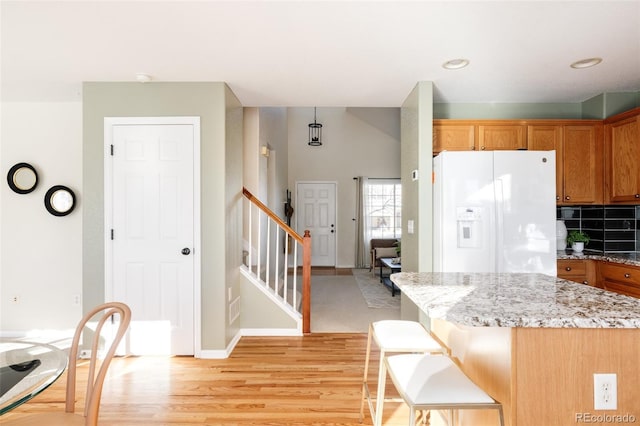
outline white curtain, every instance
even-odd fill
[[[367,186],[369,178],[360,176],[355,178],[356,182],[356,207],[355,212],[356,228],[355,267],[358,268],[368,268],[370,263],[370,250],[369,246],[370,240],[370,230],[368,218]]]

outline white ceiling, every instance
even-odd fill
[[[150,73],[154,81],[225,81],[245,106],[400,106],[417,81],[433,81],[435,102],[580,102],[605,92],[640,91],[640,0],[624,1],[445,1],[212,1],[54,1],[1,1],[1,97],[7,101],[80,100],[82,81],[135,81],[136,72]],[[595,56],[604,58],[600,66],[576,71],[568,66],[574,61]],[[447,71],[440,66],[448,59],[466,57],[472,62],[466,69]]]

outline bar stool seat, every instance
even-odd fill
[[[367,401],[373,424],[377,426],[381,425],[382,419],[383,406],[385,399],[384,393],[386,374],[383,362],[387,353],[397,353],[446,354],[447,350],[435,339],[423,325],[418,322],[402,320],[382,320],[370,324],[369,329],[362,390],[362,397],[360,411],[360,422],[363,421],[365,400]],[[380,361],[378,377],[378,384],[375,408],[373,404],[367,381],[372,339],[380,349]]]
[[[500,425],[504,424],[502,405],[491,397],[466,376],[458,366],[447,356],[437,356],[418,354],[404,354],[385,357],[383,369],[387,370],[395,387],[410,409],[410,425],[415,425],[416,410],[450,409],[449,424],[452,425],[453,410],[464,409],[498,409]]]

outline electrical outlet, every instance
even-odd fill
[[[80,359],[90,359],[91,357],[91,350],[81,350],[79,356]]]
[[[10,303],[14,304],[18,304],[20,299],[18,295],[14,295],[10,297]]]
[[[594,410],[617,410],[617,374],[594,374]]]
[[[72,299],[73,305],[80,305],[81,303],[81,295],[77,294],[73,294],[75,295],[72,295]]]

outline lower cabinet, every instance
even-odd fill
[[[596,280],[595,261],[584,259],[585,260],[577,259],[559,259],[557,262],[557,276],[564,279],[592,286],[596,286]]]
[[[586,259],[557,259],[557,276],[560,278],[596,287],[634,297],[640,298],[640,267],[612,262]]]
[[[635,297],[640,298],[640,268],[634,266],[604,262],[598,262],[598,281],[605,290],[611,291]]]

